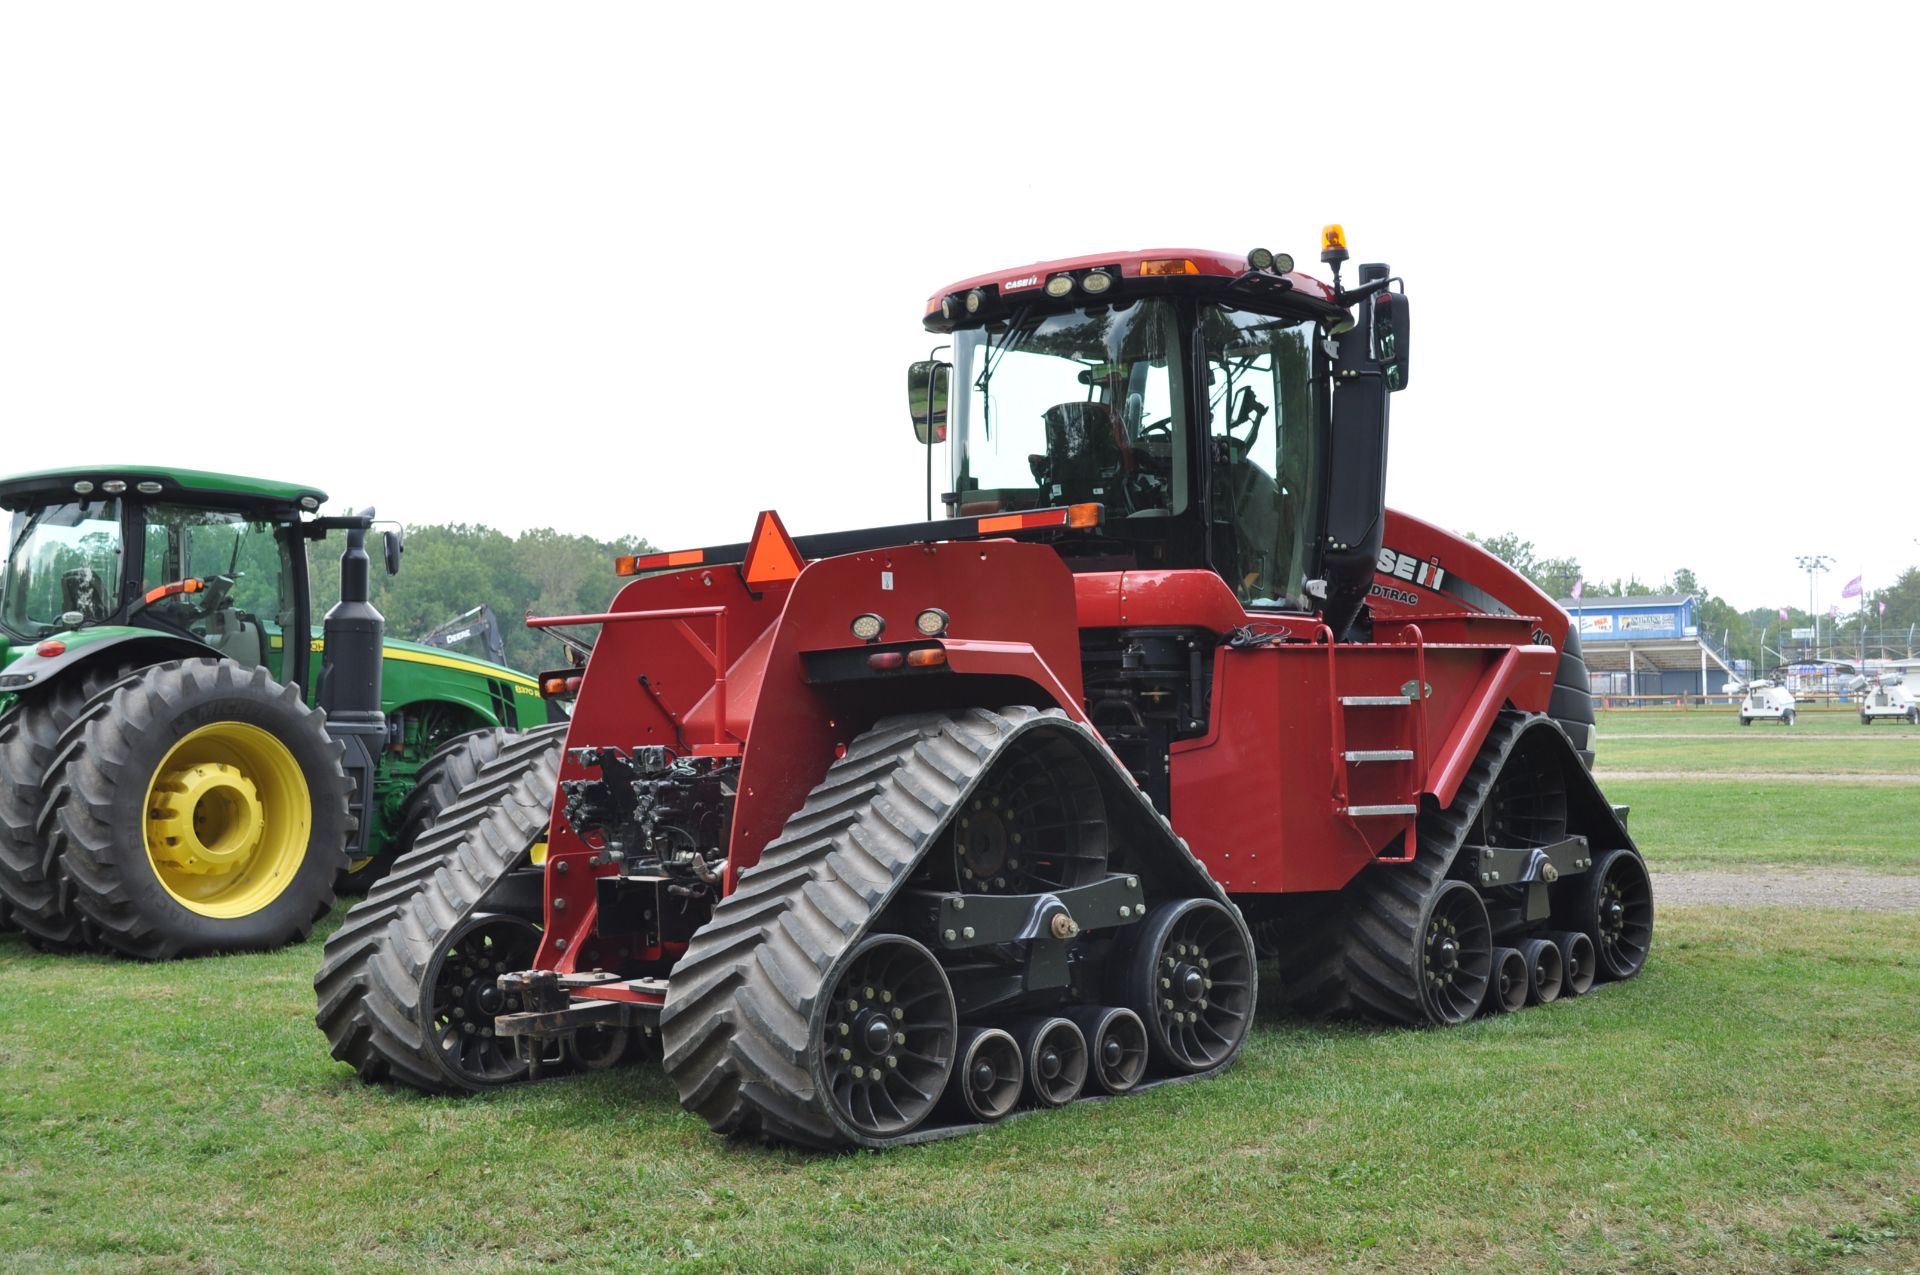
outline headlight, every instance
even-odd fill
[[[877,640],[885,630],[885,621],[880,615],[869,613],[865,613],[855,617],[850,626],[853,636],[865,642],[871,642]]]
[[[917,614],[915,618],[915,627],[922,634],[928,637],[937,637],[944,634],[950,622],[949,614],[938,608],[929,608]]]

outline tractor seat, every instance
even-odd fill
[[[1047,494],[1056,503],[1099,502],[1124,511],[1127,505],[1124,482],[1129,459],[1122,445],[1111,408],[1102,402],[1078,400],[1055,405],[1043,413],[1047,451],[1044,460],[1047,483],[1056,490]]]
[[[89,566],[68,569],[62,576],[63,612],[79,612],[86,622],[104,622],[112,611],[104,580],[98,572]]]

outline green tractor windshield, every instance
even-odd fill
[[[113,497],[49,504],[14,515],[3,587],[0,591],[0,623],[13,636],[31,641],[82,624],[104,622],[120,609],[117,589],[120,576],[121,530],[119,501]]]

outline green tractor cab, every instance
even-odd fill
[[[421,773],[447,745],[547,722],[552,711],[533,678],[498,664],[388,638],[368,596],[372,513],[323,518],[324,493],[312,487],[180,469],[87,467],[0,478],[0,508],[12,515],[4,573],[0,578],[0,916],[50,948],[100,945],[146,958],[279,945],[303,937],[341,889],[370,883],[404,850],[435,813]],[[340,600],[317,629],[309,600],[308,546],[334,530],[345,533]],[[388,570],[397,570],[402,546],[391,531],[384,546]]]

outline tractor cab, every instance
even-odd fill
[[[7,559],[0,580],[0,647],[8,664],[30,649],[42,657],[63,655],[65,648],[128,642],[171,645],[221,656],[247,667],[265,665],[276,679],[306,686],[309,670],[283,635],[309,629],[305,540],[325,493],[306,487],[183,470],[83,469],[29,474],[0,481],[0,506],[11,514]],[[0,690],[18,690],[9,676],[0,674]]]
[[[1258,249],[1244,258],[1187,249],[1076,258],[966,279],[932,298],[924,325],[952,343],[910,371],[910,406],[921,442],[949,442],[952,488],[943,497],[950,517],[974,517],[1094,503],[1103,511],[1101,535],[1061,540],[1060,549],[1075,570],[1209,568],[1220,575],[1249,610],[1319,611],[1332,574],[1368,579],[1378,547],[1387,391],[1405,384],[1405,295],[1390,291],[1386,266],[1363,266],[1358,290],[1340,290],[1338,228],[1328,227],[1335,286],[1292,271],[1292,261]]]

